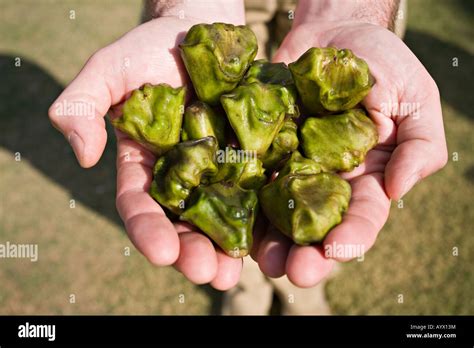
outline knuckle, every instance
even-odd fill
[[[447,148],[444,144],[439,151],[438,163],[438,170],[441,169],[447,165],[448,161],[448,153]]]
[[[58,122],[59,115],[58,110],[58,105],[60,102],[59,100],[55,100],[50,106],[48,110],[48,116],[50,120],[53,124],[57,124]]]
[[[436,155],[432,157],[431,168],[429,169],[428,170],[426,174],[422,175],[422,177],[425,177],[438,171],[445,167],[448,162],[449,159],[448,152],[445,142],[444,141],[440,144],[433,144],[432,147],[432,153]]]
[[[427,80],[426,84],[427,86],[427,90],[429,94],[430,95],[437,98],[438,99],[440,99],[440,94],[438,86],[436,82],[433,78],[428,72],[427,75]]]
[[[107,51],[106,48],[102,48],[98,50],[91,55],[87,62],[87,65],[92,65],[94,66],[102,64],[104,57],[105,56]]]
[[[61,126],[60,119],[60,114],[58,113],[57,106],[59,102],[57,101],[56,101],[49,107],[48,112],[48,117],[50,122],[54,128],[61,132],[63,132],[63,127]]]

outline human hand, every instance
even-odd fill
[[[51,106],[49,116],[54,126],[62,132],[71,144],[81,166],[87,168],[96,164],[105,148],[107,136],[103,117],[111,108],[111,115],[120,115],[120,104],[127,98],[131,91],[147,83],[155,84],[164,83],[177,87],[187,83],[186,73],[181,61],[177,46],[192,25],[203,22],[224,21],[242,25],[244,18],[242,2],[235,0],[220,7],[217,1],[214,8],[207,7],[205,11],[200,10],[198,1],[188,4],[191,8],[174,10],[187,19],[180,19],[164,12],[165,17],[158,18],[137,27],[112,44],[100,50],[91,57],[78,75]],[[242,263],[241,259],[233,259],[214,247],[210,240],[187,224],[181,223],[173,224],[165,215],[163,210],[148,194],[152,178],[152,169],[156,159],[153,154],[121,133],[117,131],[117,194],[116,205],[131,240],[136,247],[151,263],[161,266],[172,264],[190,280],[196,284],[211,283],[215,288],[223,290],[233,287],[239,279]],[[64,112],[69,105],[74,112]],[[200,18],[187,16],[196,13]]]
[[[373,245],[378,233],[388,218],[391,199],[399,199],[405,194],[420,180],[442,168],[447,163],[447,153],[438,88],[434,81],[416,57],[402,41],[391,32],[381,26],[353,21],[297,21],[274,57],[274,61],[289,63],[296,61],[309,47],[329,47],[348,48],[367,62],[376,83],[362,103],[377,126],[379,135],[379,143],[367,156],[365,162],[351,172],[342,174],[350,183],[353,191],[349,208],[341,223],[330,232],[321,246],[298,246],[272,228],[257,238],[258,243],[253,254],[263,272],[272,278],[286,275],[298,287],[311,287],[329,274],[335,261],[346,261],[360,256]],[[337,247],[352,246],[353,253],[337,255]]]

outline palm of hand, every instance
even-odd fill
[[[226,289],[236,285],[242,265],[241,260],[231,258],[221,251],[216,249],[208,238],[192,229],[190,225],[182,223],[172,224],[165,215],[163,210],[148,194],[152,179],[152,171],[155,160],[153,154],[121,133],[117,131],[117,196],[116,205],[130,238],[134,244],[154,265],[173,265],[190,280],[198,284],[211,282],[213,286],[219,289]],[[159,19],[142,25],[130,32],[103,52],[101,56],[106,75],[110,70],[112,106],[124,100],[129,92],[146,83],[167,83],[173,86],[179,86],[186,83],[186,74],[180,58],[177,46],[186,32],[193,23],[184,20],[170,19]],[[111,110],[112,115],[120,115],[120,104]]]
[[[290,63],[296,60],[310,47],[329,47],[348,48],[368,63],[376,84],[363,102],[379,131],[379,143],[367,156],[365,162],[351,172],[342,174],[350,183],[353,191],[350,206],[341,223],[330,232],[321,246],[298,246],[272,229],[260,236],[258,245],[253,255],[263,272],[272,277],[278,277],[286,273],[289,279],[298,286],[305,287],[312,286],[330,273],[334,260],[345,261],[360,256],[373,245],[378,233],[388,218],[391,198],[398,199],[420,179],[443,166],[446,160],[443,128],[437,88],[430,76],[410,50],[394,34],[383,28],[367,24],[353,23],[326,24],[325,23],[297,25],[288,35],[277,52],[274,60]],[[352,245],[351,253],[343,255],[337,253],[337,246]]]

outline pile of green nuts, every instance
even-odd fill
[[[166,210],[170,218],[189,222],[201,230],[231,257],[243,257],[251,250],[253,229],[260,207],[268,221],[297,244],[304,245],[321,242],[332,228],[340,223],[351,199],[351,185],[336,173],[350,171],[364,161],[367,152],[377,144],[378,138],[376,127],[359,103],[369,92],[374,83],[366,62],[347,49],[327,48],[311,48],[292,64],[274,63],[254,59],[258,50],[255,34],[247,27],[221,23],[193,25],[180,46],[182,58],[198,99],[186,104],[186,87],[173,88],[166,84],[146,85],[134,91],[123,106],[123,116],[112,121],[115,127],[157,155],[150,195]]]

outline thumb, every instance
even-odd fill
[[[108,86],[113,84],[109,81],[105,81],[108,75],[104,73],[106,66],[110,64],[109,60],[110,54],[106,49],[102,49],[93,55],[73,81],[66,88],[51,106],[48,113],[51,122],[66,138],[72,147],[79,163],[82,167],[87,168],[96,164],[100,158],[104,150],[107,138],[104,116],[113,102],[111,92]]]
[[[288,64],[293,62],[297,60],[309,47],[308,42],[303,42],[297,38],[299,36],[294,34],[292,29],[286,36],[272,58],[272,62],[282,62],[288,65]]]
[[[275,53],[272,59],[272,62],[276,63],[278,62],[282,62],[288,65],[290,63],[294,61],[295,61],[289,53],[285,46],[281,46]]]

